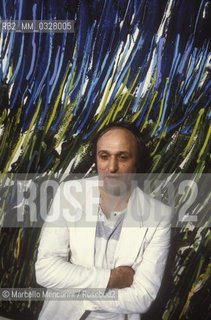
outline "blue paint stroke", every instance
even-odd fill
[[[64,103],[62,106],[62,110],[61,110],[59,115],[54,125],[51,126],[51,130],[55,130],[61,119],[63,114],[64,108]],[[67,66],[64,74],[66,74],[66,73],[68,69],[68,64]],[[63,80],[62,81],[63,83]]]
[[[117,81],[116,80],[119,75],[121,70],[121,66],[122,66],[128,52],[130,44],[131,44],[131,36],[130,39],[127,44],[125,48],[124,47],[124,52],[121,63],[120,64],[114,76],[113,81]],[[130,61],[130,59],[127,60]]]
[[[50,80],[50,85],[52,85],[57,73],[58,66],[58,62],[60,53],[61,46],[58,46],[56,57],[55,62],[53,74]]]
[[[51,61],[52,49],[53,43],[52,45],[53,39],[53,35],[51,31],[49,34],[49,49],[48,60],[46,68],[43,76],[37,89],[37,91],[35,95],[34,100],[36,100],[40,92],[41,88],[43,85],[45,79],[47,75]]]
[[[18,0],[19,4],[18,18],[19,21],[21,18],[22,12],[23,0]]]
[[[66,99],[67,99],[68,90],[69,90],[70,83],[72,79],[76,64],[77,59],[75,58],[73,62],[72,69],[71,67],[71,72],[68,78],[67,84],[65,90],[65,94],[63,103],[63,107],[64,107]],[[69,60],[68,63],[69,65]]]
[[[49,99],[48,103],[50,103],[52,95],[56,85],[59,78],[60,73],[61,71],[64,55],[66,41],[67,37],[67,33],[65,32],[63,36],[62,50],[61,51],[60,61],[56,77],[53,84],[49,95]]]
[[[35,157],[39,154],[37,150],[36,149],[33,153],[32,157],[31,158],[27,167],[27,171],[28,173],[30,169],[33,161]]]
[[[162,77],[161,72],[161,67],[162,53],[164,42],[165,40],[166,39],[161,37],[158,44],[158,48],[157,63],[157,71],[156,84],[155,89],[157,90],[158,87],[161,82]]]
[[[119,79],[112,94],[108,103],[107,102],[106,110],[108,110],[111,105],[116,94],[119,89],[121,84],[122,84],[123,80],[127,73],[129,68],[131,65],[138,50],[140,50],[143,44],[143,40],[142,35],[141,35],[136,47],[133,52],[132,51],[128,60],[129,62],[125,65],[124,69],[121,74]]]
[[[42,172],[45,172],[48,168],[51,163],[52,161],[53,163],[54,157],[52,156],[51,155],[45,166],[43,167]]]
[[[17,75],[21,66],[23,54],[24,44],[24,33],[22,33],[21,37],[22,35],[21,46],[20,53],[17,65],[12,77],[11,78],[9,82],[9,84],[10,86],[12,82],[13,82]],[[9,59],[8,60],[9,62]]]
[[[40,123],[38,126],[38,129],[41,129],[42,126],[44,121],[45,116],[47,111],[48,105],[49,89],[50,75],[50,71],[48,71],[47,82],[47,91],[46,95],[45,106],[42,116]]]
[[[3,11],[2,9],[3,13],[3,19],[4,21],[7,17],[6,12],[6,7],[5,0],[2,0],[2,7]]]
[[[142,111],[139,116],[139,117],[136,122],[136,126],[139,127],[139,125],[140,125],[143,118],[145,114],[146,110],[147,110],[150,103],[150,97],[149,97],[146,104],[145,104],[143,109],[142,110]]]
[[[24,117],[24,123],[25,123],[28,116],[28,114],[29,112],[34,99],[37,87],[37,83],[35,83],[35,86],[33,91],[32,94],[31,98],[25,112]],[[24,126],[27,127],[27,125]]]
[[[87,35],[87,39],[85,49],[86,54],[84,56],[85,58],[82,63],[81,70],[82,71],[83,69],[83,74],[82,78],[81,89],[79,93],[79,97],[77,103],[77,104],[74,110],[74,114],[75,116],[81,99],[83,87],[85,81],[86,71],[88,67],[89,60],[88,59],[88,55],[91,49],[91,43],[93,35],[94,27],[95,27],[95,23],[94,23],[90,31]]]
[[[80,133],[86,122],[87,121],[92,109],[93,103],[94,103],[93,98],[94,93],[91,94],[93,95],[89,98],[91,98],[90,101],[91,101],[90,106],[87,112],[86,111],[86,115],[79,128],[78,128],[76,133],[78,133],[76,134]],[[88,103],[89,102],[86,102],[86,106]]]
[[[105,111],[101,118],[99,120],[88,133],[83,136],[82,139],[85,140],[92,134],[101,123],[107,115],[109,110]]]
[[[169,126],[167,130],[167,133],[176,128],[185,121],[187,117],[191,114],[198,105],[200,105],[200,103],[201,99],[198,99],[200,100],[196,102],[186,113],[182,118],[182,119],[173,125]],[[211,101],[210,98],[203,108],[205,109],[208,108]]]
[[[78,100],[76,106],[74,110],[73,115],[76,115],[79,105],[81,101],[82,94],[83,88],[85,82],[86,74],[86,69],[87,71],[89,61],[87,60],[86,64],[84,66],[84,70],[81,82],[81,88],[79,94]]]
[[[32,60],[31,64],[30,69],[26,77],[26,78],[28,81],[33,71],[34,66],[35,62],[36,52],[35,34],[35,32],[33,32],[32,41],[32,46],[33,50],[32,55]],[[34,4],[32,11],[33,9],[33,21],[36,20],[36,14],[37,4]]]
[[[194,35],[195,35],[198,22],[202,7],[204,4],[204,0],[202,0],[200,6],[200,8],[199,8],[196,20],[194,30]]]
[[[32,79],[31,80],[32,82],[31,89],[28,90],[32,90],[32,89],[34,85],[35,79],[33,79],[34,77],[34,75],[37,69],[38,68],[40,67],[39,60],[41,48],[42,32],[40,32],[39,35],[39,39],[37,54],[37,59],[35,63],[34,68],[33,75],[31,77]],[[43,1],[41,4],[41,16],[40,20],[44,19],[43,18]],[[25,93],[27,92],[26,89],[23,95],[22,102],[25,98]]]
[[[204,52],[200,54],[202,55],[200,56],[203,56],[202,61],[200,65],[199,69],[193,83],[191,88],[184,98],[184,104],[186,105],[188,102],[195,88],[197,83],[200,82],[202,76],[206,65],[205,66],[205,61],[206,63],[208,57],[207,57],[206,53],[207,55],[208,47],[208,43],[207,46]]]
[[[32,59],[30,69],[26,77],[26,78],[28,81],[33,71],[34,65],[35,64],[36,50],[35,36],[35,32],[34,31],[32,38],[32,46],[33,50],[32,55]]]
[[[15,32],[11,32],[10,39],[8,54],[5,68],[3,75],[3,80],[5,80],[5,78],[6,78],[9,66],[11,54],[13,49],[13,44],[15,36]]]
[[[25,62],[25,56],[24,54],[23,61],[21,71],[21,72],[17,88],[16,87],[16,91],[12,102],[10,108],[12,110],[15,104],[18,94],[20,90],[20,88],[22,81],[24,72]]]
[[[102,25],[102,20],[106,10],[106,6],[107,2],[105,0],[104,3],[102,11],[99,22],[98,23],[97,31],[96,36],[96,40],[98,38],[100,30],[100,26]]]
[[[85,47],[84,49],[85,53],[83,56],[83,58],[79,72],[72,89],[69,95],[69,99],[71,100],[71,98],[74,93],[75,89],[76,89],[78,84],[81,79],[81,78],[85,63],[87,64],[89,51],[91,47],[91,42],[94,28],[95,24],[95,22],[92,27],[90,33],[91,33],[88,37],[88,33],[87,35]],[[79,32],[79,43],[80,41],[81,35]]]
[[[187,61],[190,55],[191,49],[192,51],[193,41],[194,39],[193,38],[189,41],[188,42],[186,47],[185,54],[183,56],[182,60],[178,69],[178,73],[181,74],[185,73],[184,72],[184,68]]]
[[[191,80],[192,80],[192,75],[195,65],[196,60],[197,48],[194,48],[192,55],[192,56],[191,60],[190,65],[187,76],[185,80],[184,87],[183,85],[184,89],[187,89],[189,85]]]
[[[146,76],[145,79],[142,83],[141,81],[141,84],[136,98],[132,111],[133,114],[138,111],[137,108],[137,106],[139,102],[142,92],[146,79]],[[156,65],[156,63],[157,55],[155,54],[153,63],[152,68],[152,73],[153,75]]]
[[[173,84],[174,76],[176,69],[180,59],[180,52],[178,55],[178,53],[179,37],[178,37],[176,45],[174,57],[170,72],[169,77],[169,81],[167,85],[166,92],[166,94],[163,109],[161,117],[160,122],[157,129],[155,133],[156,136],[161,129],[162,129],[165,116],[169,102],[169,100],[171,85]],[[165,88],[164,89],[165,91]]]
[[[111,96],[110,100],[112,103],[112,101],[116,94],[119,89],[119,88],[122,83],[125,76],[128,71],[128,70],[132,63],[138,50],[140,50],[143,44],[143,40],[142,35],[141,36],[136,47],[131,53],[127,63],[124,68],[124,69],[121,74],[116,86]]]

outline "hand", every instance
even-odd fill
[[[110,278],[107,286],[108,290],[110,288],[115,288],[120,289],[124,288],[129,287],[132,285],[135,272],[134,271],[131,267],[125,266],[119,266],[119,267],[112,269],[111,272]]]

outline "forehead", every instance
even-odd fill
[[[136,139],[133,133],[128,130],[129,129],[123,128],[111,128],[111,129],[103,134],[98,140],[97,145],[97,149],[98,151],[103,150],[110,150],[110,149],[114,151],[125,151],[132,152],[137,149],[136,148]]]

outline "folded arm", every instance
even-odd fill
[[[37,283],[47,288],[57,289],[80,288],[101,288],[106,287],[110,277],[110,270],[95,267],[89,268],[82,266],[72,264],[69,260],[69,252],[70,254],[69,241],[68,228],[64,227],[51,227],[47,225],[42,228],[41,240],[39,247],[37,261],[35,265],[36,277]]]
[[[144,254],[134,266],[132,266],[135,272],[133,282],[130,287],[124,288],[118,290],[118,296],[116,300],[109,301],[105,299],[103,300],[89,301],[85,303],[87,310],[102,310],[110,312],[123,313],[127,314],[132,313],[142,313],[146,312],[154,299],[156,298],[162,279],[168,252],[170,233],[170,226],[157,228],[152,239],[148,244],[144,252]]]

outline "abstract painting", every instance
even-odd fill
[[[210,2],[206,0],[52,0],[2,0],[0,7],[1,30],[0,37],[0,174],[71,174],[94,172],[93,160],[90,154],[90,141],[101,128],[110,122],[125,120],[134,124],[140,131],[150,151],[152,162],[150,173],[188,174],[199,183],[201,175],[209,175],[211,126],[210,89],[211,54],[210,49]],[[201,203],[194,206],[204,212],[200,226],[175,228],[172,237],[172,252],[169,257],[168,269],[162,292],[143,319],[169,320],[188,319],[206,320],[211,318],[210,291],[210,274],[211,232],[208,224],[210,208],[209,187],[203,194]],[[34,272],[40,228],[1,228],[0,235],[0,280],[2,288],[37,288]],[[37,319],[42,303],[34,301],[5,302],[0,300],[0,315],[15,319]],[[73,32],[57,32],[51,27],[46,32],[24,31],[12,30],[12,21],[73,21]],[[3,218],[8,194],[1,194],[0,205],[0,214]],[[7,29],[3,30],[3,21],[7,21]],[[45,24],[40,24],[40,28],[44,28]]]

